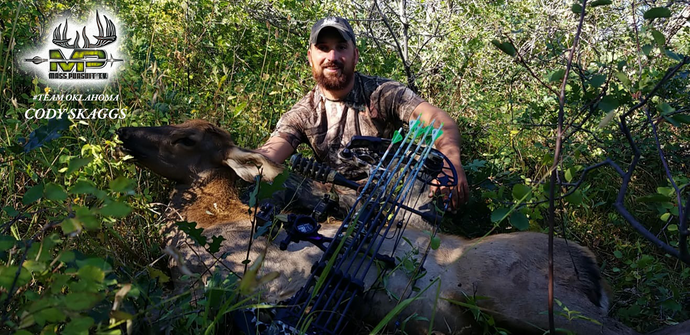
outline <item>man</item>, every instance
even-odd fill
[[[289,111],[282,116],[270,138],[258,151],[275,162],[283,162],[294,152],[300,143],[308,143],[319,160],[333,167],[350,179],[360,179],[366,176],[348,159],[343,158],[339,154],[353,135],[373,136],[390,138],[396,129],[421,115],[421,120],[427,125],[434,119],[436,125],[443,123],[443,134],[435,144],[437,149],[449,158],[458,172],[458,185],[452,190],[446,188],[430,190],[429,198],[436,192],[452,193],[451,210],[468,200],[469,190],[465,174],[461,164],[459,143],[460,137],[457,125],[447,113],[425,101],[400,83],[381,78],[366,76],[354,71],[360,54],[356,47],[354,33],[347,19],[337,17],[326,17],[312,26],[307,56],[317,85]]]

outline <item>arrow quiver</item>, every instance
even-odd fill
[[[310,216],[291,215],[285,225],[288,236],[279,246],[285,250],[290,242],[309,241],[325,251],[322,256],[313,266],[311,273],[305,285],[287,302],[285,308],[279,308],[273,323],[263,334],[340,334],[348,323],[350,308],[374,282],[376,276],[368,273],[376,262],[384,264],[389,269],[395,267],[394,252],[406,228],[405,215],[399,215],[401,209],[420,216],[433,225],[438,224],[448,205],[450,198],[437,201],[433,210],[424,213],[404,205],[406,199],[412,195],[414,182],[418,180],[429,185],[454,187],[457,183],[457,173],[447,157],[431,147],[441,133],[441,126],[434,128],[434,122],[425,127],[419,119],[410,122],[408,134],[404,135],[398,129],[391,140],[372,137],[354,136],[342,155],[373,166],[369,179],[363,186],[348,180],[338,173],[320,164],[297,155],[290,160],[293,170],[317,181],[334,183],[359,190],[358,197],[334,237],[325,237],[319,234],[316,217],[323,214],[328,205],[324,205]],[[390,254],[380,254],[381,248],[390,232],[397,236],[393,250]],[[322,203],[329,201],[326,197]]]

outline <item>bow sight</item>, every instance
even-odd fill
[[[405,204],[406,199],[410,198],[416,179],[427,185],[452,187],[457,185],[457,174],[450,160],[431,146],[442,133],[441,126],[435,128],[432,123],[425,127],[419,118],[409,123],[409,132],[403,136],[401,130],[396,131],[392,139],[355,136],[343,151],[343,156],[374,166],[367,181],[363,186],[348,180],[330,168],[297,155],[290,159],[294,171],[318,181],[338,184],[357,190],[358,195],[354,205],[350,208],[335,236],[327,237],[320,234],[317,218],[335,206],[327,195],[311,215],[289,215],[284,227],[289,236],[279,244],[284,251],[291,242],[308,241],[324,251],[322,257],[313,265],[311,273],[305,285],[278,310],[273,323],[260,334],[295,334],[305,332],[309,334],[340,334],[349,320],[349,311],[355,300],[360,299],[366,288],[376,284],[367,275],[377,260],[389,269],[396,267],[394,252],[402,237],[410,215],[419,215],[436,228],[450,201],[450,198],[436,200],[431,210],[422,212]],[[261,221],[272,221],[273,207],[269,204],[262,207],[258,215]],[[395,246],[389,255],[379,253],[383,242],[395,236]],[[398,219],[401,209],[412,214],[402,213]]]

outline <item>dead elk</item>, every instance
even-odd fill
[[[246,207],[239,202],[233,184],[237,176],[250,180],[261,170],[269,179],[281,172],[281,167],[257,153],[236,147],[227,132],[205,121],[191,120],[182,124],[157,127],[128,127],[117,130],[125,152],[133,156],[137,164],[177,183],[171,197],[170,222],[185,220],[203,226],[205,236],[222,235],[225,239],[217,256],[224,255],[220,260],[189,241],[173,224],[166,225],[167,243],[178,250],[186,268],[195,273],[207,273],[215,267],[242,275],[251,233],[251,226]],[[546,311],[547,291],[547,236],[539,233],[525,232],[490,236],[482,239],[468,240],[455,236],[441,235],[441,247],[431,251],[424,265],[428,273],[417,284],[439,278],[440,296],[436,296],[436,287],[428,290],[402,311],[401,321],[416,313],[420,318],[407,324],[407,333],[426,333],[429,328],[428,320],[435,320],[432,329],[447,334],[475,334],[483,332],[469,311],[451,301],[468,302],[467,297],[483,297],[475,302],[482,310],[494,317],[498,326],[519,334],[542,334],[548,327]],[[568,320],[559,312],[556,316],[556,327],[570,330],[577,334],[635,334],[633,330],[607,316],[609,297],[592,253],[584,247],[556,238],[555,245],[555,298],[571,311],[581,312],[581,317]],[[260,286],[262,302],[275,303],[288,299],[303,286],[314,262],[322,254],[318,248],[306,242],[291,244],[287,251],[280,251],[276,242],[283,240],[281,236],[272,241],[261,238],[253,241],[249,258],[256,261],[264,250],[265,255],[259,276],[275,272],[281,275]],[[371,324],[378,324],[397,303],[386,292],[402,293],[410,280],[404,271],[394,271],[388,275],[385,290],[376,290],[367,296],[370,301],[357,307],[355,312],[363,320]],[[394,255],[403,257],[427,248],[428,234],[409,227],[404,234],[411,243],[401,243]],[[690,325],[682,324],[657,334],[673,334],[690,333]],[[325,225],[320,232],[326,236],[332,236],[338,227]],[[183,262],[171,259],[173,275],[179,277],[178,265]],[[391,253],[392,243],[383,246],[382,254]]]

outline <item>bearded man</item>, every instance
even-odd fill
[[[436,125],[443,123],[443,133],[435,144],[437,149],[450,159],[458,174],[458,183],[454,189],[433,189],[429,197],[436,192],[452,193],[450,208],[455,210],[459,204],[468,201],[469,189],[460,158],[460,135],[455,121],[444,111],[428,103],[402,84],[388,79],[364,75],[354,71],[359,57],[352,28],[346,19],[338,17],[328,17],[318,21],[311,29],[307,56],[317,85],[310,91],[289,111],[282,116],[269,140],[257,150],[275,162],[283,162],[295,151],[299,144],[306,143],[311,147],[317,159],[328,164],[353,181],[368,177],[351,159],[341,157],[340,153],[354,135],[358,135],[391,138],[395,130],[421,115],[421,120],[427,125],[434,119]]]

